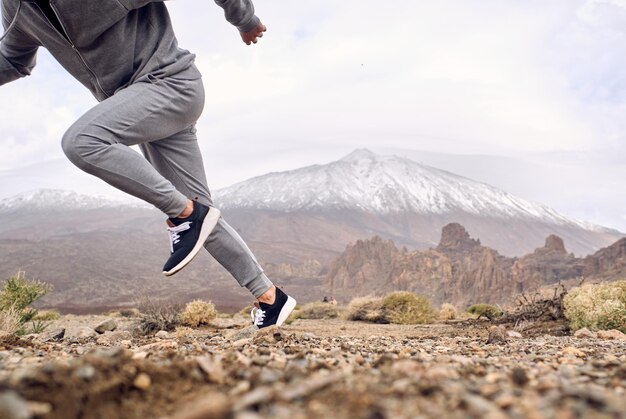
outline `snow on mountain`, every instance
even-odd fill
[[[265,174],[214,192],[215,203],[222,209],[236,208],[261,209],[285,212],[320,210],[342,210],[349,209],[382,215],[395,213],[442,214],[459,212],[481,216],[520,219],[580,228],[597,232],[616,232],[606,228],[568,218],[546,206],[530,202],[486,184],[478,182],[398,156],[388,156],[378,155],[366,149],[359,149],[339,160],[325,165],[314,165],[294,170]],[[18,210],[85,210],[126,207],[141,208],[153,208],[148,204],[133,198],[116,198],[105,196],[87,195],[65,190],[42,189],[10,197],[0,201],[0,214]]]
[[[611,231],[606,228],[568,218],[546,206],[530,202],[486,184],[478,182],[401,157],[378,155],[366,149],[358,149],[338,161],[323,165],[315,165],[289,171],[265,174],[215,192],[215,201],[221,208],[250,208],[292,212],[306,210],[355,209],[378,214],[387,214],[401,212],[413,212],[423,214],[439,214],[455,212],[463,212],[481,216],[529,219],[554,224],[575,226],[594,231]]]
[[[87,210],[107,208],[129,207],[140,208],[150,208],[150,206],[140,201],[129,198],[127,199],[96,195],[90,195],[80,194],[72,191],[52,189],[40,189],[33,191],[22,193],[0,201],[0,212],[6,212],[18,210],[26,210],[30,211],[35,210]]]

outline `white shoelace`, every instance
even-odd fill
[[[259,326],[263,324],[263,321],[265,317],[265,311],[259,308],[253,308],[251,311],[251,316],[254,325]]]
[[[174,251],[174,245],[180,242],[180,237],[179,233],[190,229],[191,224],[190,220],[174,227],[168,227],[167,229],[169,233],[170,237],[170,245],[171,253],[175,252]]]

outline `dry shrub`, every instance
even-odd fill
[[[9,307],[14,307],[19,310],[27,309],[31,304],[48,293],[52,288],[52,286],[43,282],[26,278],[24,272],[20,271],[17,274],[9,278],[4,284],[0,296],[0,309],[5,309]]]
[[[605,330],[616,329],[626,333],[626,280],[599,284],[586,284],[572,289],[565,297],[564,302],[566,318],[570,321],[570,327],[575,330],[585,327],[591,330]]]
[[[383,313],[382,299],[378,297],[368,296],[366,297],[358,297],[353,299],[349,304],[347,310],[347,320],[362,321],[380,323],[386,323]]]
[[[176,339],[182,342],[189,342],[191,339],[193,335],[193,329],[189,327],[183,326],[178,326],[180,327],[176,327],[175,331]]]
[[[407,291],[400,291],[391,293],[385,296],[382,302],[382,306],[385,318],[388,322],[396,324],[422,324],[431,322],[435,319],[436,314],[431,305],[429,300],[423,297]]]
[[[492,320],[503,315],[503,311],[495,305],[487,304],[474,304],[467,309],[467,312],[474,315],[479,319],[485,317],[490,320]]]
[[[441,307],[440,311],[439,312],[439,319],[442,320],[453,320],[457,319],[458,315],[458,311],[454,305],[448,303],[444,303]]]
[[[17,333],[21,330],[22,326],[21,317],[21,311],[13,307],[9,307],[0,311],[0,334],[4,334],[13,335]]]
[[[195,301],[189,302],[180,316],[181,323],[186,326],[195,327],[208,324],[212,320],[216,318],[218,313],[213,303],[200,300],[193,300]]]
[[[139,330],[142,334],[150,334],[155,333],[161,330],[172,331],[180,322],[179,318],[181,310],[180,304],[167,301],[159,301],[146,297],[138,304],[140,313]]]
[[[20,326],[14,333],[21,335],[29,333],[40,333],[47,327],[43,322],[34,320],[38,313],[37,309],[31,307],[31,304],[47,294],[52,288],[52,286],[43,282],[26,278],[25,273],[20,271],[16,274],[5,281],[0,292],[0,312],[9,312],[4,315],[9,319],[13,319],[14,311],[18,313]],[[29,330],[25,327],[28,322],[32,323]],[[12,320],[7,320],[10,324]]]
[[[319,302],[313,302],[303,306],[298,310],[294,310],[293,319],[331,319],[338,318],[341,313],[337,306],[329,303]]]
[[[33,320],[38,321],[49,321],[58,320],[60,317],[60,313],[56,311],[52,310],[41,310],[43,311],[40,311],[34,316]]]

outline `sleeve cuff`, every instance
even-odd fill
[[[252,18],[249,22],[244,25],[237,27],[240,32],[245,33],[250,31],[257,27],[260,23],[261,23],[259,18],[256,15],[252,17]]]

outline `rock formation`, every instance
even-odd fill
[[[437,304],[447,301],[461,307],[474,303],[505,303],[521,292],[529,292],[539,287],[586,276],[596,279],[608,280],[626,277],[626,239],[622,239],[613,245],[585,258],[577,258],[566,250],[563,240],[559,236],[549,235],[544,246],[520,258],[509,258],[488,247],[482,246],[479,240],[471,238],[463,226],[453,222],[443,228],[440,242],[436,248],[423,251],[409,251],[397,248],[393,242],[376,237],[369,240],[360,240],[346,248],[345,252],[334,261],[326,278],[326,285],[332,293],[348,299],[358,295],[381,294],[396,290],[408,290],[424,295]]]

